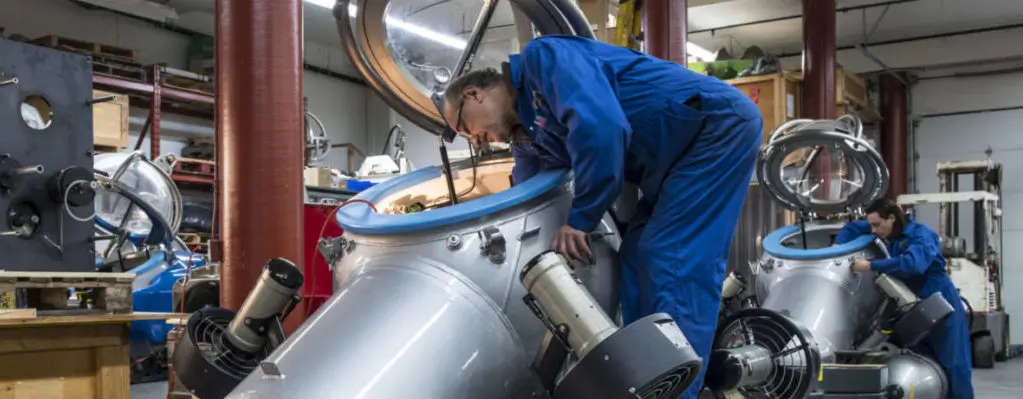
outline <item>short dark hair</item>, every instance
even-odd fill
[[[896,235],[900,234],[907,223],[908,217],[904,211],[894,200],[883,198],[874,201],[867,205],[865,209],[865,214],[876,213],[882,218],[886,219],[890,217],[894,216],[895,220],[893,224],[893,234]]]
[[[482,89],[489,89],[504,82],[504,75],[493,68],[485,68],[485,69],[470,71],[456,78],[449,84],[445,90],[444,97],[446,103],[455,103],[459,101],[464,90],[468,87],[478,87]]]

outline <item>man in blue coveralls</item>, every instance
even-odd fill
[[[913,350],[932,357],[942,366],[948,376],[950,388],[949,398],[970,399],[974,397],[972,382],[972,360],[970,334],[965,310],[958,291],[946,271],[946,263],[941,251],[938,235],[927,226],[916,222],[912,216],[907,216],[895,202],[887,199],[879,199],[866,207],[866,220],[850,222],[840,230],[835,239],[836,244],[844,243],[866,234],[874,234],[885,240],[891,258],[870,261],[862,259],[854,261],[853,270],[861,272],[872,271],[888,274],[900,280],[920,298],[926,298],[939,291],[954,308],[954,313],[937,326],[919,346]]]
[[[632,50],[574,36],[552,35],[535,39],[505,64],[503,74],[491,69],[467,73],[451,83],[445,93],[444,117],[450,127],[481,141],[511,141],[515,162],[512,179],[516,185],[544,169],[572,168],[574,181],[574,198],[566,222],[553,239],[552,248],[574,260],[593,261],[587,237],[596,228],[626,181],[639,185],[642,196],[636,215],[630,222],[621,247],[623,316],[626,324],[659,311],[670,314],[707,364],[714,336],[727,257],[762,139],[763,122],[757,106],[738,90],[715,78],[701,75],[676,64]],[[703,379],[703,372],[684,397],[696,398]]]

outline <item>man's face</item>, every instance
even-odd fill
[[[887,240],[892,233],[895,218],[894,215],[887,218],[883,218],[876,212],[868,213],[866,219],[870,224],[872,233]]]
[[[478,146],[481,142],[498,142],[507,140],[518,121],[518,117],[514,110],[509,90],[501,85],[488,89],[482,89],[478,87],[468,87],[463,91],[459,101],[445,103],[445,119],[449,126],[457,132],[468,134],[474,144]]]

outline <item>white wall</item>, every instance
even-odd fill
[[[1019,177],[1023,172],[1023,109],[997,110],[1002,108],[1023,107],[1023,72],[1008,74],[922,80],[912,90],[913,114],[920,118],[916,131],[915,150],[919,157],[916,163],[918,192],[937,192],[936,163],[944,161],[986,159],[989,150],[993,159],[1003,165],[1002,191],[1003,222],[1003,300],[1008,313],[1017,314],[1023,311],[1023,292],[1013,288],[1023,286],[1023,221],[1023,182]],[[972,248],[972,209],[963,207],[960,211],[960,233],[967,241],[968,248]],[[936,228],[938,224],[937,205],[918,208],[919,220]],[[1015,317],[1011,319],[1011,343],[1023,345],[1023,318]],[[972,179],[964,178],[960,180],[960,190],[972,190]],[[936,115],[991,110],[987,112],[940,116]]]
[[[188,47],[190,40],[188,35],[161,28],[147,22],[101,10],[89,10],[66,0],[34,0],[28,1],[4,0],[0,3],[0,27],[6,28],[6,35],[18,34],[33,38],[49,35],[57,35],[133,49],[137,50],[140,64],[167,63],[170,67],[186,68]],[[382,124],[389,118],[389,109],[377,107],[367,115],[367,105],[372,91],[365,86],[313,72],[306,71],[304,78],[305,95],[309,98],[309,109],[322,120],[335,143],[351,142],[366,151],[367,129]],[[195,131],[212,131],[212,121],[183,117],[165,112],[162,119],[161,134],[161,153],[179,152],[188,137],[209,135]],[[310,42],[305,42],[306,62],[330,71],[350,76],[357,76],[349,60],[340,49]],[[202,33],[213,33],[213,19],[211,13],[191,12],[183,15],[177,24]],[[133,147],[147,110],[133,108],[132,113],[136,120],[131,125],[131,144]],[[344,169],[347,161],[345,151],[335,150],[328,160],[331,166]],[[173,124],[185,124],[187,128],[175,129]],[[148,153],[148,138],[142,148]]]

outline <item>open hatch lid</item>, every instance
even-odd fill
[[[510,54],[519,51],[524,44],[537,35],[568,34],[593,37],[590,25],[576,4],[569,0],[452,0],[441,2],[433,0],[340,0],[334,9],[342,44],[368,85],[381,95],[387,104],[411,122],[434,134],[445,135],[445,124],[432,97],[434,93],[442,92],[450,81],[464,71],[493,67],[499,70]],[[454,136],[448,131],[445,139],[452,141]]]
[[[792,120],[775,130],[762,148],[757,169],[757,178],[782,205],[793,211],[808,215],[819,213],[844,213],[855,210],[883,196],[886,192],[889,180],[888,170],[881,156],[862,135],[862,124],[852,116],[844,116],[836,120]]]

